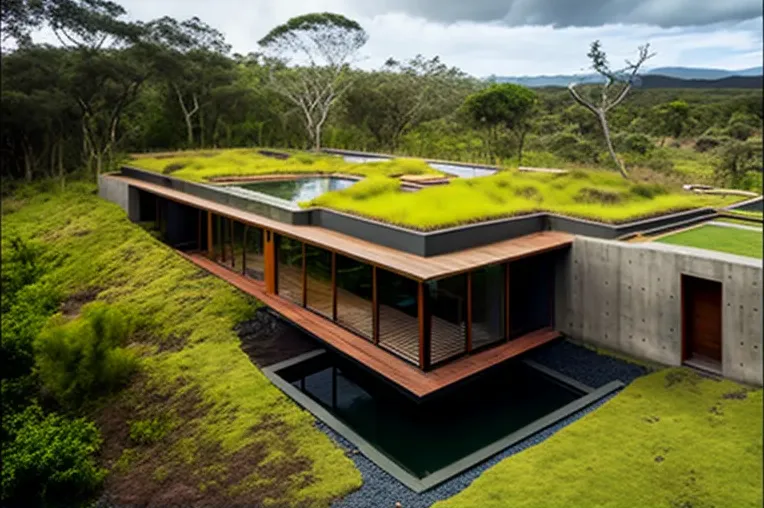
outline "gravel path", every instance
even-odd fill
[[[333,508],[394,508],[398,502],[402,508],[425,508],[440,500],[451,497],[465,488],[484,471],[505,458],[541,442],[559,430],[599,407],[616,394],[613,394],[559,422],[555,425],[515,445],[485,462],[470,469],[440,485],[421,494],[414,493],[361,454],[352,452],[353,445],[320,422],[315,425],[327,434],[349,453],[363,477],[363,487],[333,504]],[[616,379],[627,384],[647,372],[645,368],[609,356],[601,355],[589,349],[564,341],[558,341],[530,353],[527,358],[560,372],[580,382],[596,388]]]

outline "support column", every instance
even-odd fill
[[[377,287],[377,268],[374,264],[372,267],[372,336],[374,344],[379,345],[379,307]]]
[[[208,257],[214,261],[215,255],[214,251],[213,230],[213,224],[212,222],[213,218],[213,214],[207,210],[207,245]]]
[[[337,293],[336,260],[336,252],[332,251],[331,256],[331,276],[332,298],[332,319],[335,323],[337,320]]]
[[[466,329],[466,352],[469,353],[472,351],[472,272],[468,272],[466,276],[467,278],[467,298]]]
[[[302,246],[302,306],[307,308],[307,268],[306,249],[306,245],[303,241]]]
[[[505,322],[504,339],[508,341],[510,336],[510,278],[510,264],[506,263],[504,266],[505,274],[504,281],[505,303],[504,301],[505,313]]]
[[[420,281],[418,284],[418,298],[419,340],[419,368],[425,371],[430,369],[431,350],[430,315],[427,303],[427,299],[425,283]]]
[[[277,263],[275,243],[275,233],[270,230],[265,230],[264,233],[265,237],[264,248],[264,275],[266,292],[273,294],[277,293]]]

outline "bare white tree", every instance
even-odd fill
[[[272,88],[285,97],[301,111],[308,136],[316,151],[321,148],[321,132],[331,108],[350,85],[349,66],[369,37],[358,23],[339,14],[318,13],[295,17],[271,30],[259,43],[266,54],[270,65],[270,81]]]
[[[638,47],[639,56],[635,62],[626,59],[626,66],[618,70],[612,70],[599,41],[594,41],[587,56],[592,60],[591,68],[605,79],[599,91],[599,97],[585,98],[576,90],[577,83],[570,83],[567,88],[576,102],[590,111],[597,117],[604,135],[609,154],[623,177],[628,179],[628,173],[622,161],[618,158],[613,145],[607,118],[607,113],[623,101],[634,84],[638,76],[638,71],[645,61],[653,57],[656,53],[650,53],[648,44]]]

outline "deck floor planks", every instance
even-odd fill
[[[436,256],[423,257],[379,245],[317,226],[298,226],[281,222],[233,207],[208,200],[152,183],[117,175],[104,175],[103,178],[117,179],[130,185],[181,203],[213,212],[244,223],[265,228],[392,271],[420,281],[430,280],[490,265],[566,247],[573,243],[573,235],[554,231],[544,231],[487,245]]]
[[[425,397],[481,371],[558,338],[561,334],[551,329],[542,329],[478,353],[460,358],[428,372],[424,372],[403,360],[392,355],[370,342],[348,331],[319,315],[274,295],[266,293],[264,284],[236,273],[199,254],[179,253],[198,266],[228,282],[248,294],[252,295],[299,327],[417,397]]]

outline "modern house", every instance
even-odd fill
[[[355,361],[416,399],[430,396],[518,355],[558,338],[560,334],[666,364],[694,363],[743,381],[761,385],[761,268],[753,260],[685,248],[616,242],[619,237],[703,220],[715,214],[714,210],[700,209],[617,226],[543,213],[427,232],[416,231],[330,210],[299,207],[287,201],[233,186],[195,183],[126,166],[119,173],[100,176],[100,195],[123,206],[132,221],[153,223],[162,240],[205,269],[259,299],[334,350]]]

